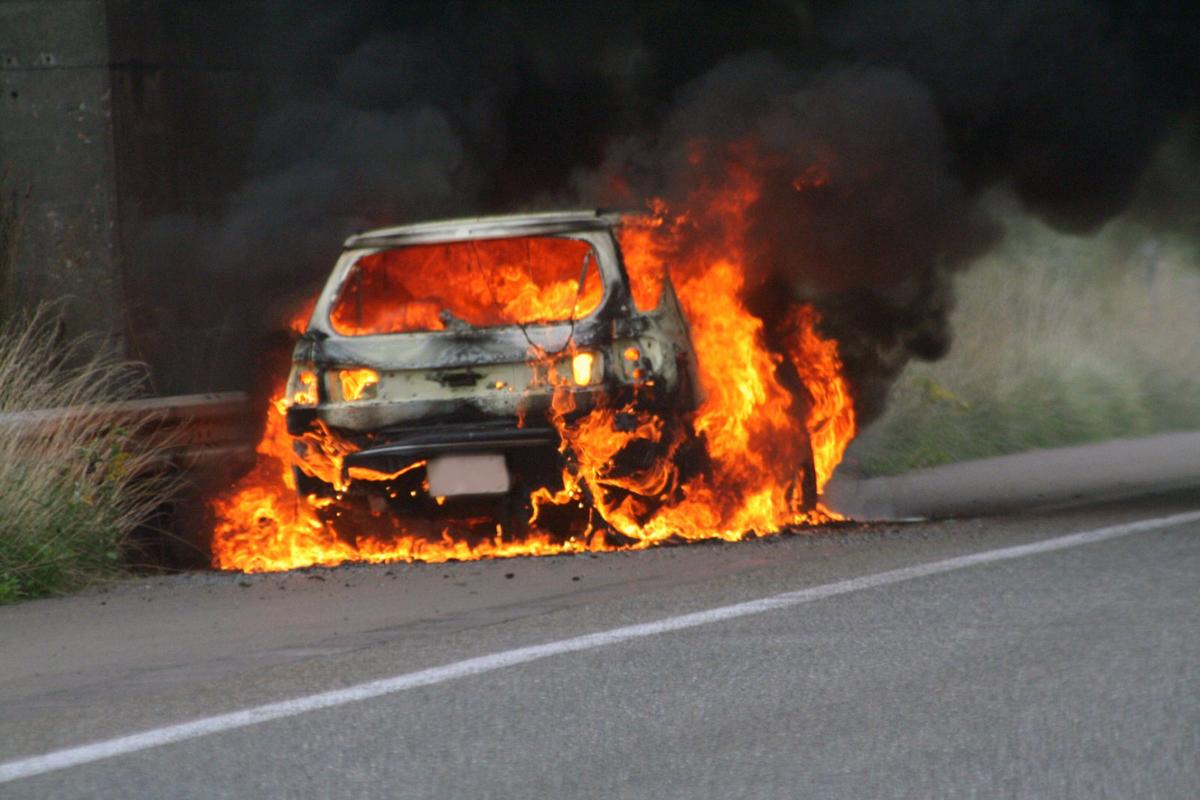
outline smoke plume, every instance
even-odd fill
[[[271,98],[259,123],[252,173],[217,215],[158,218],[142,232],[141,262],[173,265],[176,276],[146,290],[160,295],[166,321],[207,318],[216,306],[225,309],[241,341],[260,341],[290,303],[313,294],[332,263],[340,239],[355,229],[451,214],[505,211],[552,205],[634,204],[655,196],[677,204],[750,158],[763,190],[749,213],[755,249],[749,300],[771,327],[779,302],[806,299],[822,309],[827,332],[839,339],[864,422],[880,411],[890,382],[909,358],[939,358],[950,345],[951,277],[1003,234],[978,199],[995,186],[1011,191],[1026,209],[1065,231],[1087,232],[1128,207],[1167,133],[1194,122],[1200,74],[1196,28],[1183,4],[1026,0],[1010,2],[682,2],[397,4],[263,2],[264,70],[270,65]],[[1192,168],[1196,148],[1174,150]],[[278,298],[277,314],[263,311],[265,297]]]

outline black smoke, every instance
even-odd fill
[[[798,300],[813,302],[823,311],[827,332],[837,337],[856,393],[859,414],[869,418],[880,408],[892,378],[910,357],[939,358],[950,347],[946,319],[951,305],[949,273],[985,250],[998,235],[996,226],[977,207],[968,189],[955,173],[934,97],[907,73],[887,66],[837,65],[810,72],[799,71],[770,56],[758,54],[728,60],[681,93],[680,101],[648,150],[638,137],[612,150],[612,159],[599,170],[598,192],[612,175],[639,177],[639,194],[667,197],[679,208],[741,168],[755,173],[762,193],[747,210],[752,277],[747,291],[752,309],[765,320],[771,341],[784,341],[789,308]],[[698,159],[695,141],[708,143]]]
[[[761,199],[750,209],[755,271],[749,299],[771,323],[779,297],[811,300],[824,311],[827,332],[839,337],[865,419],[878,413],[891,380],[909,357],[938,358],[950,347],[951,276],[1002,235],[979,201],[993,186],[1010,190],[1028,210],[1065,231],[1087,232],[1128,207],[1161,143],[1173,131],[1194,124],[1200,75],[1195,15],[1186,4],[1054,0],[1006,2],[648,2],[396,3],[263,2],[261,56],[269,88],[247,177],[217,213],[161,217],[144,228],[139,260],[172,267],[157,287],[165,332],[176,317],[200,319],[220,307],[253,347],[291,305],[314,292],[330,267],[341,237],[355,229],[422,218],[608,201],[615,176],[634,191],[625,202],[659,194],[678,203],[729,166],[723,145],[753,138],[767,159]],[[687,150],[696,140],[709,141],[711,157],[694,164]]]

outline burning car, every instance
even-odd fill
[[[835,340],[822,334],[818,309],[793,302],[769,327],[747,305],[764,287],[749,282],[749,235],[741,209],[756,196],[752,185],[742,192],[698,199],[679,212],[659,199],[631,215],[579,212],[464,219],[372,231],[351,238],[314,306],[292,318],[290,326],[300,335],[290,371],[271,394],[253,468],[210,501],[214,565],[253,572],[352,561],[431,561],[601,551],[699,539],[735,539],[834,519],[819,497],[856,429],[854,405]]]
[[[631,429],[638,424],[633,408],[683,424],[700,401],[695,355],[684,315],[666,273],[658,276],[656,305],[642,309],[635,301],[617,237],[620,214],[580,211],[458,219],[374,230],[349,237],[296,346],[287,389],[286,424],[296,450],[295,486],[304,498],[364,499],[372,511],[461,507],[508,497],[513,517],[529,519],[529,495],[542,487],[560,488],[564,462],[573,456],[561,437],[561,423],[605,406],[618,410],[613,425]],[[662,455],[627,447],[624,468],[634,471]],[[323,461],[336,467],[332,474],[310,467]]]

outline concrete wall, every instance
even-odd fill
[[[106,12],[103,0],[0,0],[0,175],[6,192],[17,194],[21,226],[13,285],[15,299],[27,303],[39,299],[63,299],[68,331],[97,330],[121,335],[123,292],[118,268],[116,190]]]
[[[148,225],[166,217],[211,218],[220,214],[227,197],[245,181],[265,92],[260,65],[260,4],[245,0],[108,0],[107,28],[110,54],[118,229],[116,245],[126,288],[123,299],[129,320],[128,353],[152,364],[156,390],[162,394],[241,388],[245,377],[229,367],[229,351],[240,346],[226,331],[223,309],[205,276],[185,273],[181,266],[147,253],[142,240]]]
[[[253,0],[0,0],[0,191],[17,196],[22,225],[14,282],[20,301],[64,300],[69,332],[97,331],[109,334],[128,355],[150,361],[160,393],[232,388],[217,367],[217,350],[229,344],[212,341],[212,305],[198,302],[191,315],[180,313],[180,296],[204,296],[195,276],[179,274],[171,263],[151,263],[138,244],[147,224],[170,215],[203,217],[217,214],[226,198],[245,180],[255,129],[267,93],[259,65],[261,2]]]

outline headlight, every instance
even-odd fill
[[[380,378],[379,373],[369,368],[355,368],[351,369],[343,369],[336,371],[342,399],[348,402],[375,398]]]
[[[585,351],[581,351],[574,354],[571,360],[571,372],[574,383],[578,386],[585,386],[590,385],[593,381],[593,376],[596,359],[593,353]]]
[[[288,381],[286,396],[288,405],[295,406],[314,406],[318,404],[318,376],[316,371],[311,365],[294,365]]]
[[[653,371],[655,363],[661,363],[659,356],[661,349],[656,340],[648,337],[643,339],[620,341],[615,342],[614,353],[620,355],[615,360],[614,370],[624,381],[639,384],[647,380]]]
[[[570,385],[581,387],[593,385],[600,383],[604,376],[604,363],[603,355],[594,351],[582,350],[573,353],[554,362],[552,369],[558,379]]]

